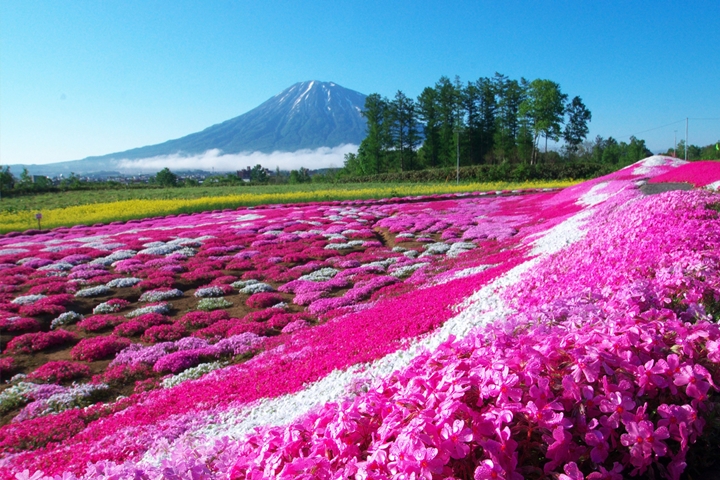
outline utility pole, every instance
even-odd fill
[[[688,120],[689,120],[686,116],[686,122],[685,149],[685,161],[688,161],[688,146],[689,148],[688,141]]]
[[[677,130],[674,130],[674,147],[673,152],[674,152],[673,156],[676,157],[677,157],[677,153],[676,149],[677,143],[676,136],[677,138]]]
[[[457,164],[456,171],[456,184],[460,185],[459,184],[459,128],[456,133],[457,137],[456,138],[456,149],[457,147],[456,154],[456,160]]]

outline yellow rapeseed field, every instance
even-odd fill
[[[311,191],[298,191],[275,193],[250,193],[188,199],[145,199],[127,200],[108,203],[96,203],[42,211],[41,225],[43,229],[81,224],[105,223],[182,213],[189,213],[220,209],[267,204],[397,197],[445,193],[543,188],[563,188],[574,184],[578,181],[550,181],[513,183],[503,182],[469,183],[457,185],[447,184],[396,184],[386,187],[361,188],[345,189],[337,187]],[[0,232],[20,231],[37,228],[36,211],[22,211],[18,212],[0,212]]]

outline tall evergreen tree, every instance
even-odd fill
[[[393,149],[397,159],[397,163],[400,171],[410,170],[414,167],[415,150],[419,141],[419,131],[416,107],[414,100],[406,96],[402,91],[398,91],[393,100],[388,107],[388,126],[389,138]]]
[[[387,168],[386,159],[389,140],[387,119],[388,115],[388,99],[381,97],[379,94],[376,93],[366,96],[365,107],[363,115],[367,120],[367,125],[368,133],[365,139],[362,141],[357,154],[357,162],[362,174],[378,174]]]
[[[592,114],[586,107],[579,96],[575,96],[568,104],[566,108],[568,119],[563,133],[563,137],[568,146],[568,151],[572,153],[576,152],[579,146],[585,139],[589,132],[588,123],[592,118]]]
[[[436,84],[435,88],[437,93],[437,103],[439,122],[439,137],[440,141],[439,150],[439,164],[442,166],[451,166],[455,164],[456,152],[456,135],[462,126],[460,115],[460,90],[459,85],[452,83],[448,77],[443,76]]]
[[[440,130],[439,126],[440,122],[438,108],[437,91],[431,87],[426,87],[419,96],[417,102],[417,109],[419,118],[422,123],[424,141],[421,149],[426,165],[432,168],[439,166],[440,136]]]
[[[468,163],[473,164],[477,164],[481,163],[482,156],[482,148],[481,144],[482,132],[482,120],[480,107],[481,99],[481,93],[477,85],[473,82],[469,82],[460,93],[460,100],[465,121],[465,125],[463,143],[466,146]]]
[[[528,84],[523,77],[519,82],[515,80],[510,80],[507,76],[496,73],[493,79],[493,84],[497,98],[497,105],[496,126],[494,142],[495,154],[502,160],[509,160],[517,155],[517,140],[520,128],[519,111],[520,104],[524,101]]]
[[[480,161],[484,161],[487,155],[492,152],[493,146],[493,141],[496,125],[495,117],[497,108],[496,93],[491,79],[487,78],[481,78],[476,82],[476,86],[479,92],[479,101],[478,105],[480,130],[480,138],[479,142],[480,148],[479,155]]]

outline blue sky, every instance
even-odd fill
[[[297,81],[310,80],[332,81],[356,91],[392,96],[398,89],[413,97],[445,75],[466,81],[500,72],[512,78],[545,78],[558,82],[565,93],[581,96],[593,115],[590,134],[626,140],[634,133],[656,151],[672,147],[674,130],[683,139],[685,117],[690,117],[690,143],[702,145],[720,140],[720,3],[714,0],[678,2],[654,1],[454,1],[450,2],[326,1],[301,2],[279,1],[57,1],[3,0],[0,4],[0,164],[58,162],[119,151],[180,137],[246,112]]]

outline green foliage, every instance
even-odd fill
[[[585,147],[580,147],[575,152],[580,159],[610,165],[617,167],[622,167],[636,162],[653,154],[645,145],[645,141],[632,136],[630,138],[630,143],[619,142],[612,137],[605,139],[598,135],[593,143]]]
[[[387,119],[389,139],[396,161],[391,163],[399,167],[399,171],[411,170],[415,167],[416,148],[419,142],[419,126],[417,117],[415,101],[405,95],[402,91],[398,91],[393,101],[388,105],[387,114]]]
[[[460,167],[460,181],[494,182],[501,181],[511,182],[564,180],[569,179],[585,179],[592,178],[610,173],[615,170],[615,167],[599,163],[583,162],[561,163],[543,163],[537,164],[501,162],[493,165],[487,164]],[[345,182],[363,182],[383,184],[402,183],[418,183],[453,182],[456,178],[456,168],[451,167],[401,172],[392,172],[368,176],[345,176],[341,180]],[[548,155],[553,154],[558,155],[554,152],[548,152]]]
[[[206,311],[210,311],[232,307],[233,303],[221,297],[219,298],[204,298],[200,300],[197,306],[197,310]]]
[[[161,186],[168,187],[175,187],[178,183],[178,179],[177,175],[173,173],[166,167],[157,173],[154,178],[154,182]]]
[[[720,141],[701,147],[691,144],[688,148],[688,161],[707,160],[713,160],[720,159]],[[685,159],[685,141],[682,140],[678,142],[676,153],[669,149],[667,153],[669,155],[674,155],[681,159]]]
[[[534,163],[538,138],[542,135],[545,139],[545,152],[547,152],[547,138],[557,141],[561,133],[561,126],[566,108],[565,103],[567,96],[561,92],[560,85],[549,80],[535,79],[527,86],[525,97],[519,107],[519,111],[527,127],[528,131],[532,132],[533,140],[532,144],[534,148],[531,163]]]
[[[268,170],[264,168],[259,164],[258,164],[252,168],[250,174],[250,178],[251,182],[262,184],[268,183],[270,176]]]
[[[431,87],[426,87],[415,101],[399,90],[392,101],[375,93],[367,97],[363,114],[367,120],[368,132],[357,153],[345,155],[344,174],[352,176],[360,176],[428,168],[441,168],[455,166],[459,155],[460,165],[471,165],[528,162],[533,163],[547,157],[547,139],[558,141],[562,136],[567,144],[567,158],[578,157],[577,152],[588,131],[587,124],[591,119],[591,114],[578,96],[566,104],[568,95],[562,92],[559,84],[549,80],[539,79],[529,82],[523,78],[518,81],[497,73],[493,78],[481,78],[463,85],[457,76],[454,81],[444,75]],[[542,136],[546,139],[545,155],[540,155],[537,148],[538,139]]]
[[[307,183],[311,182],[312,180],[309,174],[309,170],[303,167],[298,170],[291,170],[288,180],[290,184],[294,184]],[[348,154],[351,155],[355,154]]]
[[[0,200],[2,197],[2,195],[12,190],[15,184],[15,179],[10,171],[8,166],[3,167],[5,168],[0,167]]]
[[[382,97],[378,94],[371,94],[366,98],[364,111],[362,113],[367,121],[368,134],[359,147],[355,164],[350,166],[356,167],[356,171],[351,173],[364,175],[373,174],[377,174],[385,170],[386,157],[390,141],[388,126],[388,100]]]
[[[574,154],[578,149],[579,146],[586,137],[589,132],[587,124],[592,118],[592,114],[583,103],[580,97],[576,96],[572,100],[567,106],[568,121],[563,132],[563,137],[568,147],[568,151]]]

